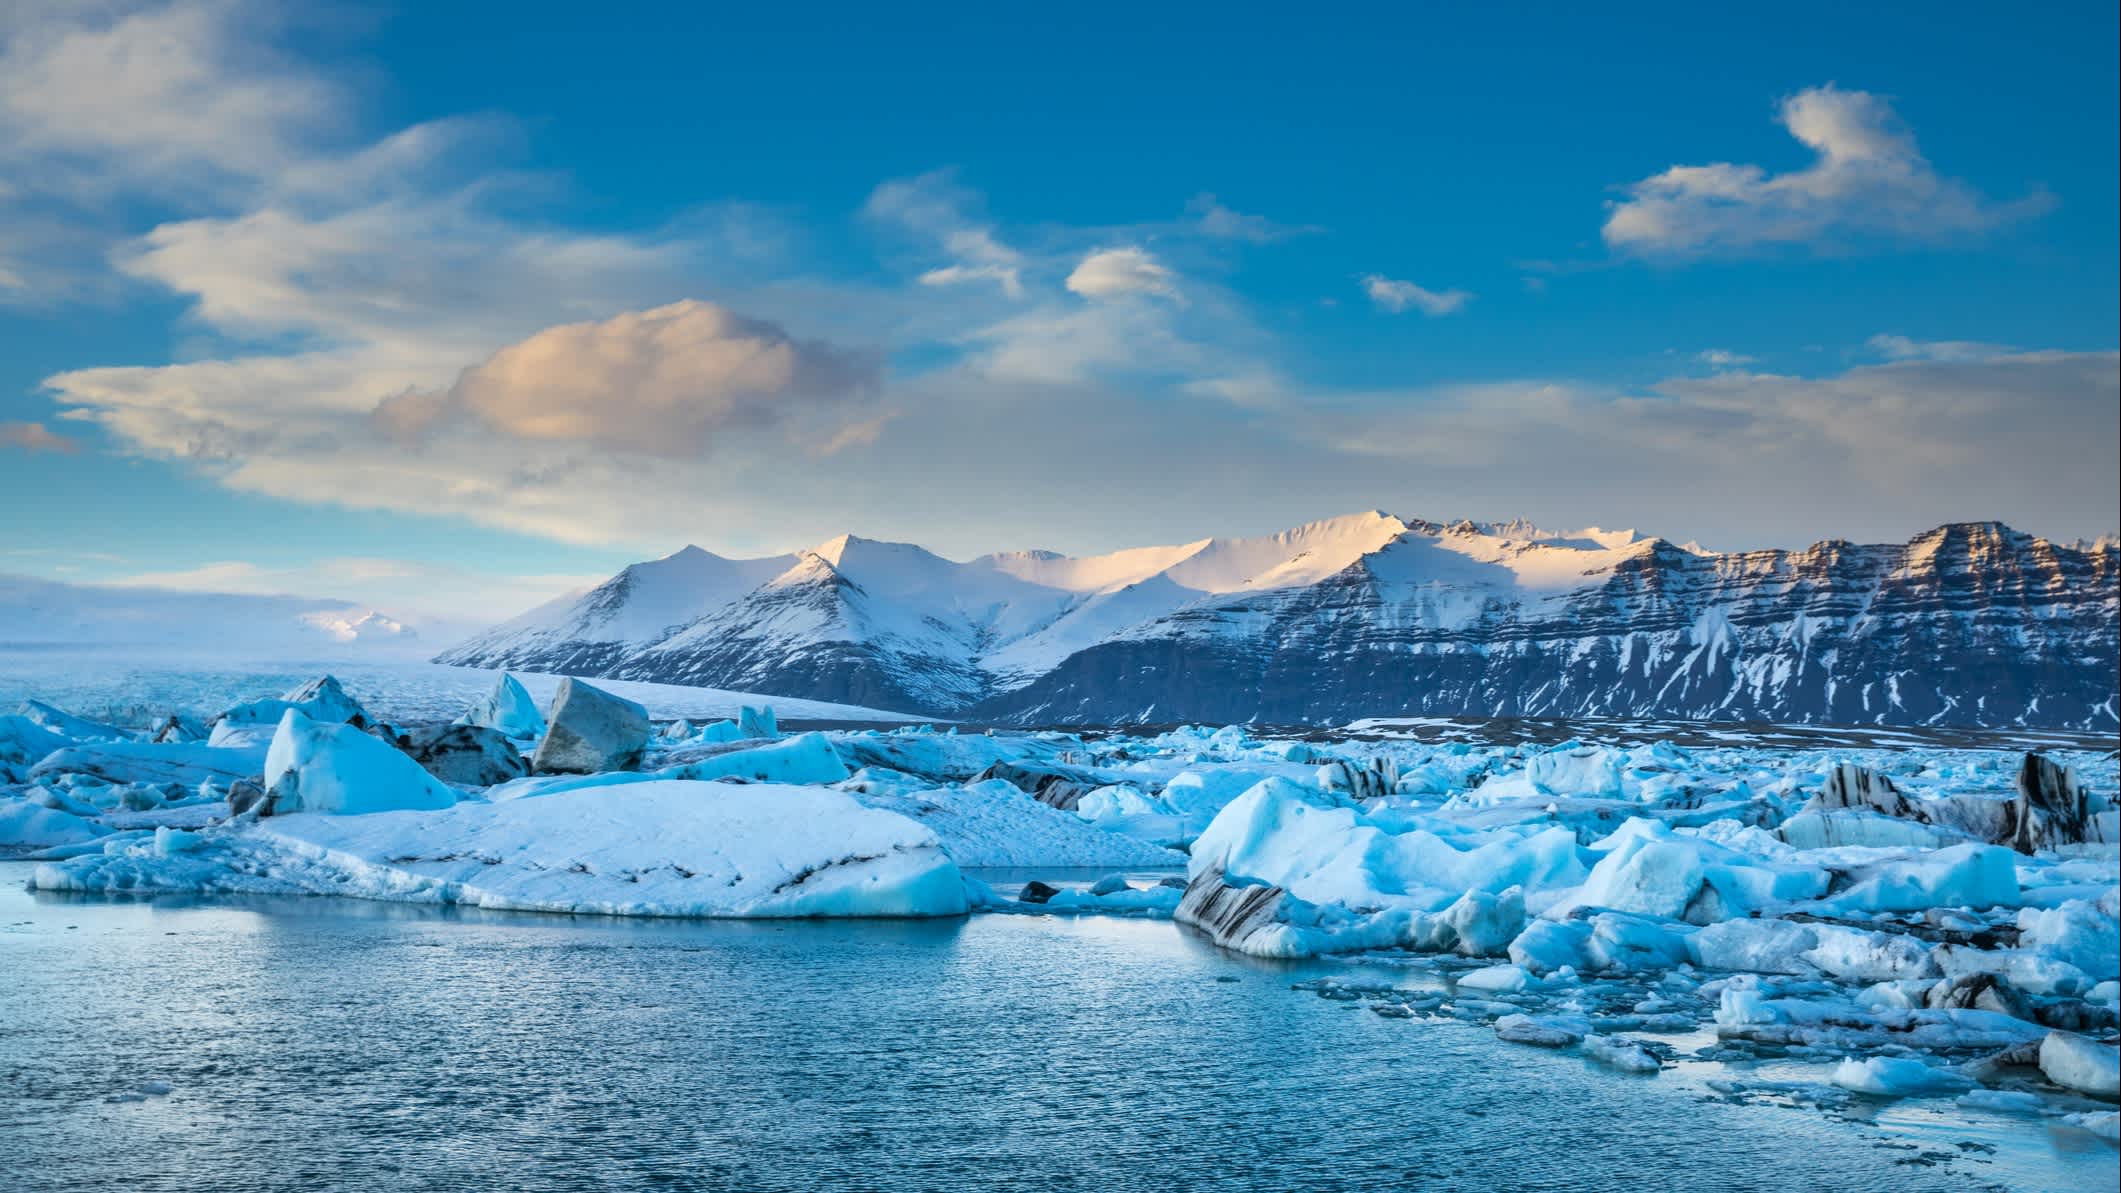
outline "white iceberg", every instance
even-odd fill
[[[931,832],[902,816],[863,807],[847,794],[820,788],[665,780],[576,790],[544,798],[491,803],[468,801],[437,811],[391,811],[355,816],[298,813],[208,831],[174,854],[141,842],[36,868],[30,883],[40,889],[90,891],[135,890],[278,891],[539,912],[684,917],[930,916],[962,915],[968,908],[963,878]]]
[[[457,719],[456,724],[492,728],[514,739],[522,740],[542,737],[546,731],[546,722],[529,693],[514,676],[503,673],[490,693]]]
[[[314,721],[296,708],[286,709],[265,760],[264,777],[268,811],[275,816],[303,811],[349,815],[404,810],[441,810],[456,804],[456,793],[396,748],[351,725]]]

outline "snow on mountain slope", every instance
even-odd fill
[[[588,593],[561,596],[436,656],[435,662],[495,667],[541,668],[564,674],[596,674],[635,651],[658,643],[675,629],[731,602],[796,563],[793,555],[731,560],[689,545],[668,557],[632,565]]]
[[[621,584],[640,564],[576,603],[540,610],[444,656],[444,661],[718,686],[826,700],[1024,721],[1213,720],[1324,721],[1371,714],[1608,715],[2100,727],[2116,723],[2116,546],[2064,547],[1990,523],[1945,526],[1907,543],[1719,554],[1625,531],[1546,532],[1528,524],[1405,521],[1373,510],[1256,538],[1214,539],[1072,559],[1049,552],[999,553],[959,564],[915,546],[842,536],[792,558],[786,568],[732,597],[733,581],[649,600]],[[689,605],[702,611],[680,625],[663,620]]]

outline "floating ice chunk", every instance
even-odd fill
[[[112,742],[137,740],[138,735],[116,727],[80,717],[42,701],[26,700],[19,708],[18,715],[71,742]]]
[[[367,724],[370,719],[361,705],[345,692],[336,677],[325,675],[293,689],[277,699],[261,699],[232,707],[216,717],[216,724],[276,727],[286,713],[291,707],[315,722]]]
[[[699,729],[693,737],[694,741],[705,743],[726,743],[744,740],[745,736],[735,721],[726,719],[712,722]]]
[[[741,706],[737,723],[740,738],[770,740],[779,737],[779,732],[774,709],[770,706]]]
[[[498,729],[483,725],[454,724],[411,734],[408,754],[432,775],[446,782],[462,786],[487,787],[522,777],[528,773],[529,766],[510,737]]]
[[[1625,1072],[1642,1073],[1658,1073],[1662,1067],[1661,1062],[1641,1044],[1626,1038],[1594,1035],[1583,1039],[1582,1052],[1598,1062]]]
[[[1876,863],[1856,870],[1856,884],[1825,901],[1837,908],[1873,911],[1915,911],[1935,907],[1985,908],[2016,905],[2021,901],[2014,853],[1999,846],[1967,844],[1943,849],[1913,857]]]
[[[1589,924],[1581,921],[1559,922],[1541,919],[1531,921],[1508,946],[1508,956],[1512,962],[1536,974],[1544,974],[1565,968],[1590,969],[1586,948],[1591,929]]]
[[[1269,781],[1295,788],[1303,786],[1285,778],[1272,778],[1257,771],[1224,769],[1184,771],[1168,781],[1159,796],[1163,804],[1199,827],[1204,827],[1237,798],[1261,783]],[[1321,786],[1318,790],[1299,795],[1292,791],[1287,793],[1309,804],[1329,805],[1340,801],[1320,797],[1319,793],[1330,789]]]
[[[221,746],[193,743],[111,742],[70,746],[49,754],[28,772],[32,778],[72,774],[92,776],[108,783],[180,784],[189,787],[210,781],[223,785],[242,779],[255,779],[262,769],[270,736],[256,735],[244,746]]]
[[[446,809],[457,802],[454,792],[397,749],[351,725],[315,721],[291,707],[284,714],[265,761],[266,812],[274,816],[300,812],[360,814],[409,809]]]
[[[539,773],[594,773],[629,769],[637,765],[645,751],[652,729],[645,709],[640,704],[609,693],[570,677],[562,680],[555,695],[548,729],[536,751],[531,766]]]
[[[2121,1112],[2105,1111],[2073,1113],[2061,1116],[2060,1121],[2096,1135],[2111,1143],[2121,1143]]]
[[[42,890],[271,890],[560,913],[698,917],[930,916],[963,914],[968,905],[964,879],[931,832],[902,816],[863,807],[844,793],[824,788],[669,781],[626,784],[501,803],[468,801],[437,811],[393,811],[361,816],[289,815],[215,832],[193,851],[162,859],[140,849],[40,865],[30,881]]]
[[[529,693],[515,677],[504,672],[498,679],[492,692],[475,704],[455,722],[460,725],[480,726],[497,730],[511,738],[526,739],[542,737],[546,731],[546,722]]]
[[[88,843],[104,836],[111,830],[91,820],[67,811],[41,806],[26,799],[0,799],[0,849],[36,849]]]
[[[2043,1074],[2055,1084],[2074,1091],[2110,1100],[2121,1098],[2121,1049],[2073,1033],[2057,1031],[2049,1034],[2039,1047],[2039,1065]]]
[[[1508,1042],[1551,1048],[1564,1048],[1575,1044],[1584,1038],[1587,1028],[1561,1017],[1534,1017],[1519,1013],[1502,1015],[1493,1025],[1498,1038]]]
[[[1533,982],[1532,975],[1524,968],[1515,964],[1500,964],[1479,969],[1459,976],[1455,984],[1461,989],[1494,992],[1515,992],[1523,990]]]
[[[1622,795],[1625,754],[1604,747],[1565,745],[1531,756],[1526,763],[1526,777],[1539,791],[1549,795],[1612,798]]]
[[[1781,840],[1796,849],[1805,850],[1854,846],[1933,849],[1968,841],[1966,834],[1913,819],[1896,818],[1876,812],[1857,809],[1805,811],[1784,821],[1776,830]]]
[[[1636,971],[1669,969],[1689,960],[1685,934],[1653,919],[1627,914],[1605,913],[1591,917],[1591,931],[1584,943],[1583,953],[1588,969],[1603,971]]]
[[[1169,868],[1185,864],[1184,856],[1131,836],[1105,831],[1042,803],[1007,782],[996,780],[968,785],[928,788],[898,794],[887,790],[853,792],[864,805],[903,814],[934,832],[946,853],[962,867],[1023,866],[1057,866]]]
[[[1856,1092],[1882,1097],[1902,1097],[1961,1093],[1973,1087],[1975,1083],[1959,1073],[1933,1067],[1919,1060],[1903,1057],[1873,1057],[1863,1060],[1852,1058],[1844,1060],[1835,1068],[1831,1080],[1834,1085]]]
[[[17,714],[0,715],[0,764],[13,764],[27,768],[52,752],[72,744],[69,740],[27,717]]]
[[[2039,1114],[2044,1110],[2046,1103],[2039,1095],[2018,1091],[1975,1089],[1961,1095],[1955,1099],[1956,1103],[1965,1107],[1999,1113],[2026,1114]]]
[[[1482,891],[1469,891],[1443,912],[1425,918],[1425,929],[1416,929],[1429,937],[1426,941],[1418,940],[1415,946],[1433,951],[1451,950],[1469,956],[1504,956],[1513,939],[1520,934],[1526,922],[1522,891],[1515,887],[1497,895]]]
[[[1803,954],[1804,959],[1831,976],[1852,981],[1876,981],[1934,976],[1938,971],[1927,944],[1907,935],[1876,932],[1836,925],[1820,924],[1811,926],[1816,943]]]
[[[1576,885],[1584,872],[1571,830],[1557,826],[1530,832],[1466,833],[1451,841],[1420,828],[1396,833],[1363,821],[1353,808],[1318,806],[1328,795],[1289,780],[1268,779],[1252,787],[1222,810],[1193,845],[1191,872],[1219,869],[1235,877],[1270,882],[1311,903],[1357,908],[1407,908],[1424,911],[1442,908],[1472,889],[1498,892],[1517,885],[1528,891]]]
[[[1572,904],[1672,918],[1679,918],[1701,887],[1705,877],[1701,857],[1693,843],[1647,835],[1629,835],[1594,866]]]
[[[795,784],[831,784],[847,779],[850,773],[831,741],[824,734],[812,732],[758,747],[721,754],[659,772],[664,777],[679,779],[740,778],[753,781]]]
[[[2101,982],[2121,977],[2121,923],[2088,900],[2071,900],[2051,909],[2026,909],[2019,912],[2020,947],[2047,952]]]

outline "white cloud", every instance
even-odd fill
[[[1186,211],[1190,221],[1190,230],[1200,235],[1215,239],[1238,240],[1258,244],[1264,244],[1319,231],[1314,225],[1290,226],[1279,224],[1263,216],[1239,212],[1221,203],[1214,194],[1203,192],[1188,202]]]
[[[80,194],[146,190],[186,192],[256,182],[290,165],[303,153],[299,146],[337,131],[344,94],[335,84],[274,52],[263,36],[279,24],[272,9],[235,0],[182,0],[158,6],[58,5],[10,13],[0,24],[0,161],[19,168],[10,181],[23,190]]]
[[[1868,338],[1866,345],[1871,351],[1890,360],[1977,361],[2011,354],[2017,350],[2003,345],[1971,341],[1917,341],[1901,334],[1878,334]]]
[[[1830,84],[1801,91],[1781,102],[1777,120],[1816,156],[1808,167],[1775,175],[1758,165],[1722,163],[1674,167],[1625,187],[1627,198],[1611,203],[1602,238],[1615,250],[1644,256],[1678,259],[1744,252],[1777,245],[1828,245],[1863,236],[1923,240],[1981,231],[2046,209],[2051,201],[2042,192],[2014,202],[1995,203],[1963,183],[1937,174],[1886,99],[1866,92],[1842,90]]]
[[[1178,276],[1143,248],[1128,246],[1095,251],[1084,257],[1066,279],[1065,284],[1069,291],[1090,299],[1115,299],[1143,295],[1183,301],[1176,284]]]
[[[1410,281],[1392,279],[1378,274],[1368,274],[1359,280],[1374,306],[1397,314],[1415,308],[1430,316],[1440,316],[1454,313],[1463,308],[1474,296],[1463,290],[1432,291]]]
[[[1696,359],[1702,363],[1717,369],[1731,369],[1755,363],[1756,357],[1720,348],[1710,348],[1697,353]]]
[[[1023,293],[1020,271],[1016,267],[997,265],[954,265],[927,270],[918,276],[919,284],[927,286],[949,286],[984,281],[994,282],[1010,297],[1021,297]]]
[[[871,221],[906,232],[934,251],[939,251],[952,263],[925,270],[917,280],[927,286],[947,286],[992,280],[1011,298],[1022,295],[1021,269],[1024,256],[1000,240],[993,224],[982,217],[980,195],[958,183],[952,170],[938,170],[914,177],[887,181],[875,188],[864,205],[864,215]]]

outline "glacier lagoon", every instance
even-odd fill
[[[581,1151],[616,1168],[613,1183],[730,1187],[1128,1184],[1157,1146],[1177,1150],[1196,1187],[1386,1184],[1508,1188],[1760,1175],[1828,1187],[2111,1188],[2116,977],[2115,758],[2093,738],[2047,732],[1968,735],[1652,722],[1513,726],[1419,718],[1292,735],[1242,726],[1096,735],[832,726],[788,735],[744,693],[638,686],[645,754],[600,775],[521,774],[561,725],[561,681],[419,665],[344,667],[346,689],[311,665],[101,668],[81,660],[0,678],[57,699],[0,718],[0,844],[26,860],[0,864],[0,968],[31,974],[0,993],[0,1157],[56,1187],[133,1186],[175,1147],[220,1163],[220,1141],[277,1118],[260,1151],[315,1131],[346,1132],[302,1187],[463,1182],[459,1163]],[[460,709],[486,730],[471,753],[427,753],[436,718]],[[231,1062],[223,1039],[294,1041],[294,1059]],[[189,1103],[155,1148],[115,1154],[112,1141]],[[937,920],[703,922],[690,916],[905,915]],[[569,1114],[611,1124],[587,1143],[556,1135]],[[256,1185],[237,1170],[193,1183]]]
[[[1709,1070],[1773,1087],[1775,1072],[1685,1065],[1658,1078],[1628,1078],[1573,1054],[1511,1046],[1480,1025],[1410,1023],[1316,991],[1365,967],[1240,958],[1156,920],[1001,916],[932,921],[649,921],[486,912],[310,898],[85,897],[28,892],[25,862],[0,862],[0,1163],[17,1189],[662,1188],[1577,1188],[2098,1189],[2115,1185],[2112,1146],[2088,1134],[2021,1117],[1856,1099],[1832,1113],[1718,1091]]]

